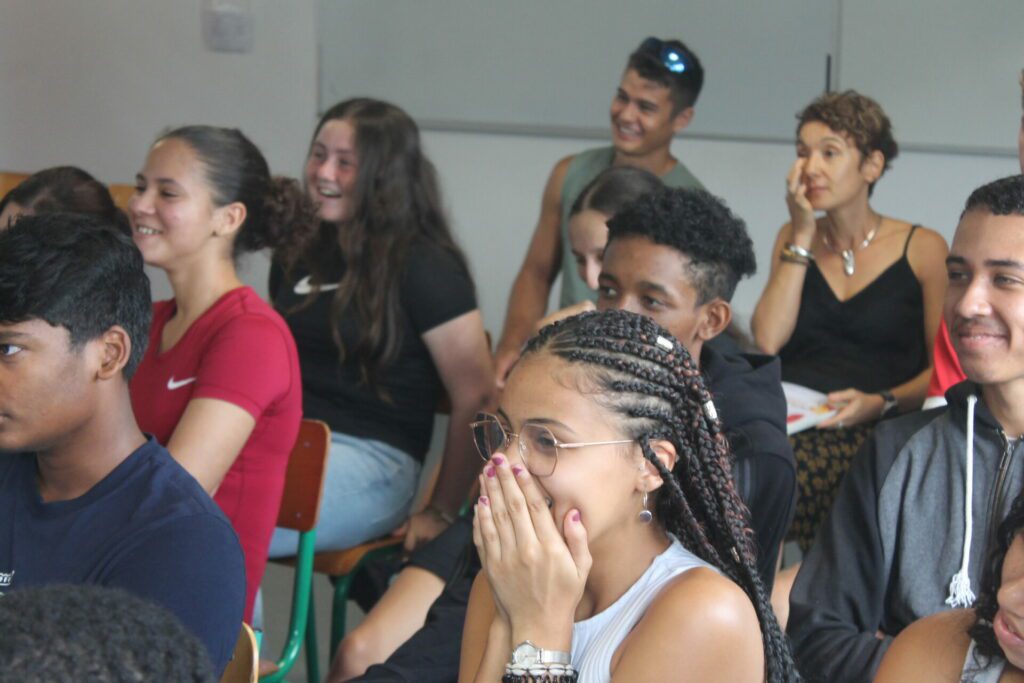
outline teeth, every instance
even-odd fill
[[[161,233],[162,231],[143,226],[138,226],[135,231],[145,235],[156,235]]]
[[[322,196],[330,198],[337,198],[341,196],[340,192],[334,190],[330,190],[323,188],[318,188],[318,191]]]

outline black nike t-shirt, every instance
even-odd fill
[[[424,240],[417,240],[412,246],[400,284],[402,342],[395,362],[378,373],[378,381],[387,400],[361,381],[357,364],[350,356],[342,364],[330,328],[330,308],[344,267],[338,266],[310,305],[302,307],[313,288],[308,273],[298,270],[288,280],[277,267],[271,273],[271,293],[275,307],[289,324],[297,346],[302,374],[304,416],[325,421],[333,431],[384,442],[400,449],[422,462],[431,439],[435,409],[442,387],[438,373],[422,337],[423,333],[477,308],[472,280],[455,257],[448,252]],[[352,315],[342,315],[339,322],[341,339],[348,350],[358,342],[357,322]]]

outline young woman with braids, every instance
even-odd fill
[[[313,211],[294,179],[273,178],[262,154],[240,130],[207,126],[188,126],[163,134],[150,149],[143,167],[136,177],[136,191],[128,205],[133,238],[146,263],[167,273],[175,298],[155,303],[148,349],[130,385],[132,406],[140,427],[157,438],[220,505],[237,532],[245,555],[247,588],[245,620],[250,622],[283,492],[285,470],[302,415],[300,375],[295,344],[284,320],[237,276],[235,261],[241,254],[276,245],[314,227]]]
[[[1024,494],[1019,494],[999,528],[981,585],[975,608],[946,611],[923,618],[903,630],[890,646],[875,678],[875,683],[897,683],[910,680],[955,680],[967,683],[1018,683],[1024,680]]]
[[[732,484],[728,446],[699,369],[683,346],[649,318],[624,311],[587,312],[552,324],[531,341],[510,376],[496,416],[483,416],[473,425],[476,444],[489,463],[480,478],[482,494],[475,507],[474,538],[484,569],[473,586],[464,634],[460,681],[667,681],[676,680],[787,681],[799,678],[754,563],[745,509]]]

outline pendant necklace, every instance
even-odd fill
[[[823,244],[831,251],[840,255],[843,262],[843,271],[848,278],[853,275],[855,271],[855,251],[854,247],[840,250],[835,247],[832,242],[827,231],[823,231],[822,236]],[[882,217],[879,216],[877,224],[868,233],[864,239],[856,248],[856,250],[861,250],[867,247],[872,241],[876,235],[882,223]],[[830,218],[829,224],[832,225]]]

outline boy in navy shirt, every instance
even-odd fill
[[[25,216],[0,235],[0,594],[49,583],[84,583],[119,587],[168,608],[205,644],[217,673],[224,669],[239,633],[245,596],[244,563],[238,540],[226,518],[194,479],[160,445],[140,432],[132,413],[127,383],[145,351],[150,320],[149,286],[141,256],[129,238],[101,219],[71,214]]]

